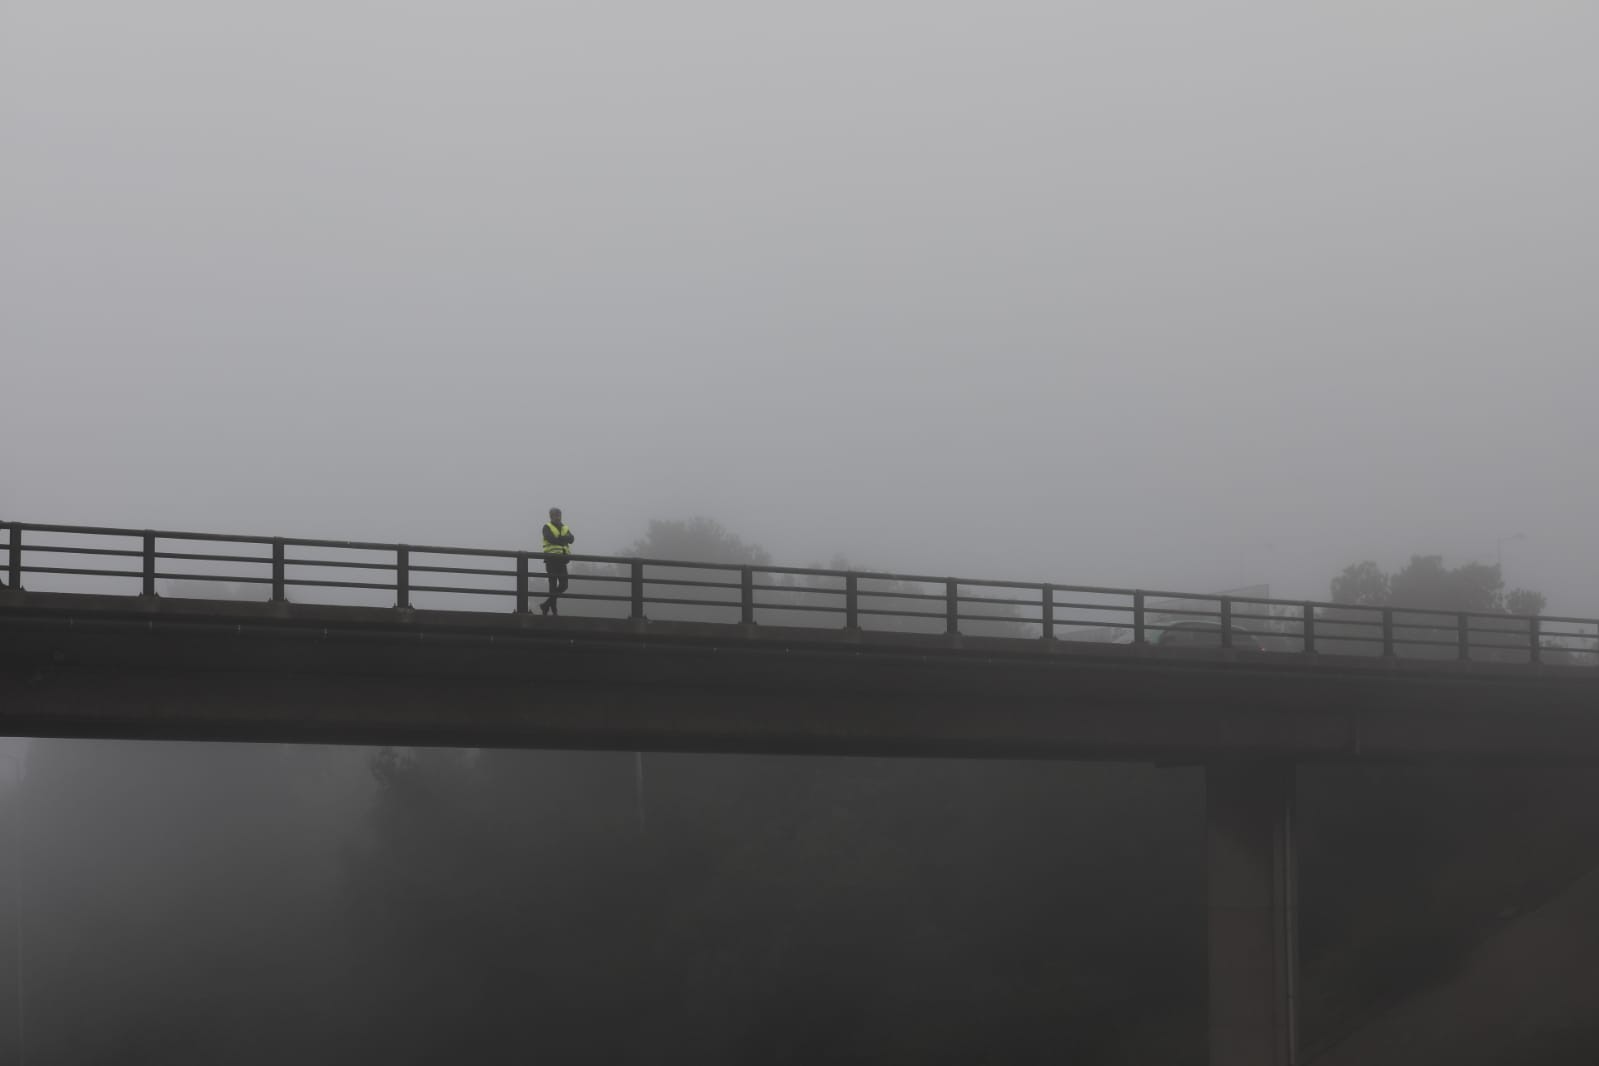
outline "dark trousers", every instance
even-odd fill
[[[566,592],[569,585],[568,568],[568,561],[564,558],[548,557],[544,560],[549,588],[549,594],[546,602],[553,611],[556,607],[556,596]]]

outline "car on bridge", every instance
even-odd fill
[[[1218,648],[1222,646],[1222,627],[1220,621],[1192,619],[1174,622],[1163,626],[1151,642],[1163,647],[1203,647]],[[1233,624],[1231,631],[1232,648],[1259,652],[1267,650],[1266,641],[1252,631]]]
[[[1166,623],[1152,622],[1148,624],[1148,644],[1169,647],[1197,647],[1220,648],[1222,644],[1220,622],[1215,620],[1201,620],[1193,619]],[[1239,625],[1232,625],[1232,647],[1252,651],[1280,650],[1273,647],[1269,639]],[[1121,629],[1110,641],[1115,644],[1128,645],[1133,642],[1133,633],[1128,629]]]

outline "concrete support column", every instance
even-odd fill
[[[1206,775],[1209,969],[1209,1041],[1211,1066],[1293,1066],[1296,1062],[1297,917],[1293,833],[1294,766],[1284,763],[1208,766]]]

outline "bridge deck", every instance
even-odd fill
[[[1587,762],[1599,758],[1599,671],[1566,666],[1068,642],[1028,637],[875,632],[795,627],[209,600],[0,591],[0,731],[35,735],[677,750],[1208,761],[1255,758]]]

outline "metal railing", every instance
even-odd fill
[[[866,630],[1046,638],[1050,640],[1223,647],[1246,652],[1280,651],[1599,666],[1599,619],[1432,610],[1050,583],[573,554],[569,560],[572,586],[559,601],[582,616],[805,626]],[[9,522],[0,522],[0,575],[9,589],[154,596],[189,583],[223,589],[227,597],[384,607],[530,612],[542,595],[541,552]]]

